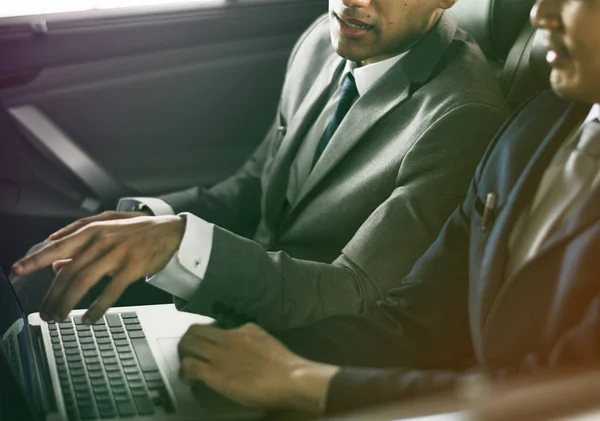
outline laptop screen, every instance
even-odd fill
[[[21,389],[25,392],[32,405],[35,401],[35,394],[32,382],[31,363],[33,357],[28,345],[25,328],[26,318],[21,309],[19,302],[10,283],[0,269],[0,353],[2,353],[3,365],[8,365],[12,370],[12,376],[0,375],[0,389],[4,390],[15,389],[15,377]]]

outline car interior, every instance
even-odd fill
[[[323,0],[199,0],[194,2],[3,17],[0,5],[0,234],[0,266],[7,274],[12,264],[34,245],[59,228],[82,217],[114,208],[119,197],[134,195],[152,196],[196,185],[211,186],[236,170],[256,147],[273,120],[289,54],[294,43],[315,18],[327,11]],[[452,10],[462,28],[475,38],[493,67],[513,111],[533,95],[548,87],[549,66],[545,60],[545,48],[528,18],[534,0],[460,0]]]
[[[195,185],[210,186],[232,173],[259,143],[273,119],[290,48],[310,23],[326,9],[322,1],[308,0],[201,2],[0,18],[0,230],[3,234],[0,266],[6,270],[34,244],[73,220],[115,207],[118,198],[129,195],[155,195]],[[517,108],[525,99],[547,87],[548,68],[543,49],[527,16],[534,1],[460,0],[452,10],[462,27],[477,40],[495,70],[512,107]]]
[[[1,252],[5,269],[31,246],[65,223],[116,206],[117,197],[131,194],[152,195],[196,185],[210,185],[229,175],[240,165],[261,140],[274,115],[289,51],[299,36],[323,10],[321,1],[268,1],[257,2],[197,2],[194,7],[178,4],[167,7],[154,6],[0,19],[0,136],[2,152],[0,160],[0,189],[3,238],[11,238],[9,247]],[[18,120],[27,109],[43,124],[32,132],[26,121]]]

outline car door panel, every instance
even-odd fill
[[[325,8],[323,1],[264,1],[238,5],[230,3],[218,8],[139,11],[109,11],[96,18],[86,13],[13,20],[5,26],[0,18],[0,205],[0,231],[15,239],[1,250],[0,265],[6,267],[31,245],[59,227],[75,219],[115,205],[114,201],[101,198],[95,188],[62,159],[78,155],[58,156],[36,139],[15,114],[15,110],[35,110],[74,144],[91,167],[99,168],[128,194],[153,195],[198,184],[210,186],[235,171],[262,139],[273,119],[290,49],[301,33]]]
[[[240,165],[261,138],[274,115],[289,49],[294,40],[275,38],[256,43],[239,42],[234,46],[216,46],[141,57],[122,58],[96,63],[87,63],[46,70],[33,82],[26,86],[7,90],[3,96],[3,106],[8,109],[29,105],[37,106],[53,122],[64,131],[101,166],[125,185],[145,194],[152,194],[194,184],[210,185],[228,175]],[[270,52],[260,52],[266,46]]]

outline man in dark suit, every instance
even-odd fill
[[[468,369],[475,366],[492,376],[504,376],[596,362],[600,359],[600,125],[600,0],[537,0],[531,18],[547,37],[547,61],[552,65],[551,82],[554,92],[542,94],[525,105],[498,135],[478,167],[465,201],[454,211],[436,241],[408,274],[380,305],[377,319],[340,316],[301,329],[278,333],[278,341],[252,323],[237,330],[224,331],[210,326],[193,326],[181,341],[182,378],[191,383],[200,380],[242,404],[264,408],[294,408],[316,413],[341,411],[446,389],[460,381]]]
[[[225,324],[254,320],[271,330],[294,327],[338,314],[367,314],[393,285],[395,276],[404,275],[435,238],[448,216],[464,197],[474,169],[493,136],[507,116],[507,107],[495,77],[483,54],[469,35],[459,29],[448,10],[457,0],[329,0],[330,12],[316,21],[300,39],[291,54],[278,112],[272,128],[253,156],[235,175],[210,189],[196,188],[156,198],[125,198],[118,209],[130,211],[143,208],[157,216],[123,219],[140,213],[111,212],[79,221],[49,237],[57,242],[37,254],[37,264],[15,275],[23,275],[59,259],[64,267],[49,292],[41,315],[47,319],[64,317],[104,274],[116,275],[96,301],[83,301],[91,319],[99,317],[137,278],[153,275],[147,282],[173,295],[181,309],[214,317]],[[37,311],[51,279],[31,281],[15,278],[15,288],[30,310]]]

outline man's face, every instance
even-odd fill
[[[330,24],[330,30],[333,47],[339,55],[349,60],[367,64],[383,60],[404,52],[423,36],[436,22],[443,10],[441,5],[448,7],[456,2],[453,0],[329,0]]]
[[[590,103],[600,103],[600,0],[538,0],[531,13],[532,21],[538,28],[546,32],[548,45],[547,61],[553,66],[550,79],[553,90],[559,95],[569,99]]]

